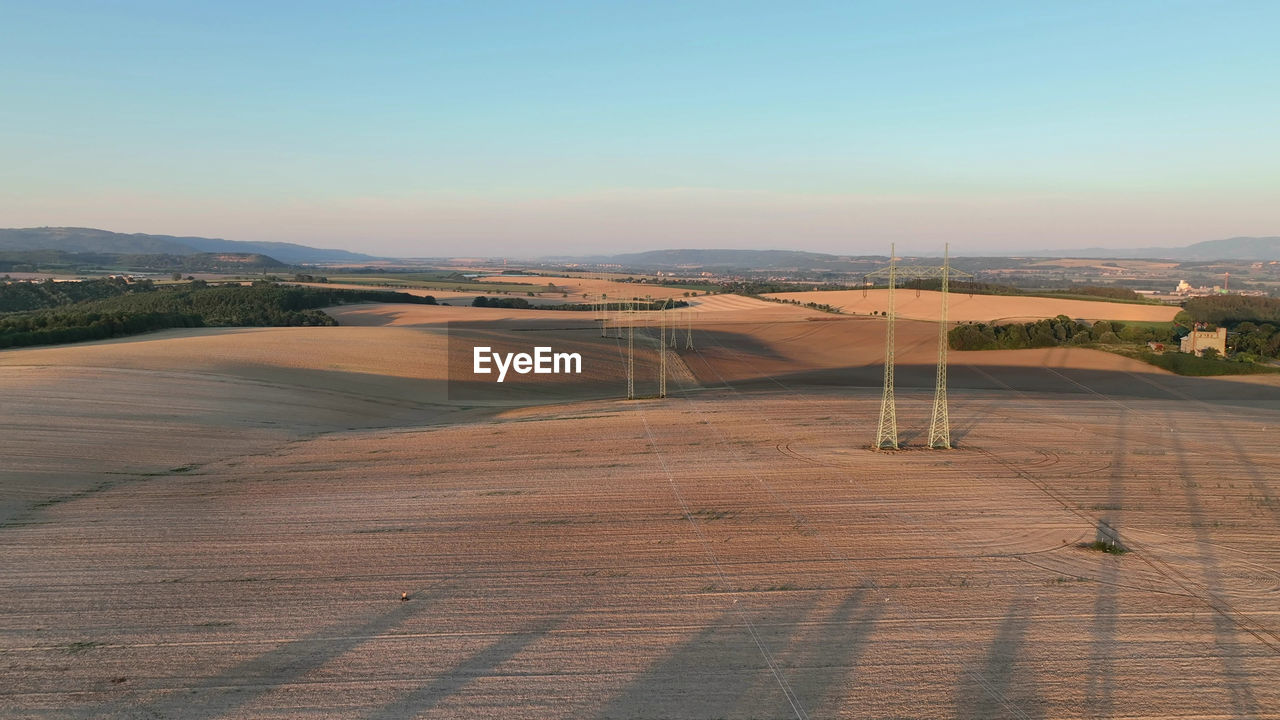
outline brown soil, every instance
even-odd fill
[[[1076,349],[953,354],[951,372],[953,451],[923,451],[932,396],[936,325],[900,324],[898,416],[906,451],[873,453],[884,323],[870,318],[841,319],[760,303],[695,313],[695,350],[677,353],[694,374],[665,400],[619,401],[618,342],[551,312],[365,305],[333,311],[365,327],[175,331],[119,341],[0,353],[0,493],[0,716],[76,718],[490,717],[495,718],[1057,718],[1280,717],[1280,447],[1280,387],[1173,376],[1108,354]],[[596,369],[583,382],[466,405],[448,401],[442,321],[490,319],[470,336],[518,347],[533,333],[583,350]],[[1130,551],[1120,556],[1084,549],[1105,520]],[[639,331],[642,369],[653,365],[652,328]]]

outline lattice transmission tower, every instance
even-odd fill
[[[916,280],[940,278],[941,307],[939,329],[939,340],[934,403],[929,432],[929,447],[939,449],[951,448],[946,386],[947,380],[947,366],[948,327],[947,312],[950,276],[973,277],[969,274],[951,269],[949,265],[949,244],[944,251],[944,263],[941,267],[929,266],[897,266],[895,248],[891,244],[891,257],[888,269],[868,273],[867,277],[882,277],[887,275],[889,280],[884,385],[877,435],[874,447],[878,449],[899,449],[894,389],[895,379],[895,341],[894,336],[896,317],[895,288],[899,278],[910,278]]]
[[[896,415],[896,402],[894,394],[895,380],[895,321],[896,317],[894,297],[897,275],[896,249],[895,244],[891,244],[890,262],[888,274],[888,312],[882,400],[875,444],[875,449],[895,449],[899,448]]]
[[[626,362],[627,378],[627,400],[635,400],[634,365],[634,321],[631,310],[631,303],[628,303],[627,322],[627,358]],[[621,332],[621,325],[619,325],[619,332]],[[622,312],[621,307],[619,312]]]
[[[660,334],[658,346],[659,362],[659,398],[665,398],[667,387],[667,322],[666,303],[664,303],[663,308],[659,313]]]
[[[947,389],[947,356],[949,343],[947,322],[949,277],[950,273],[949,262],[949,243],[944,248],[944,263],[941,269],[941,304],[934,404],[929,431],[929,447],[936,449],[951,449],[949,423]]]

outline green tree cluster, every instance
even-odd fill
[[[51,279],[37,282],[20,281],[0,283],[0,313],[46,309],[79,302],[111,298],[135,292],[149,292],[155,288],[150,279],[131,282],[122,277],[112,277],[75,282],[56,282]]]
[[[1232,328],[1238,324],[1244,322],[1280,324],[1280,299],[1260,296],[1218,295],[1188,299],[1182,307],[1187,314],[1194,322],[1205,322]]]
[[[478,296],[473,300],[472,305],[476,307],[504,308],[513,309],[528,309],[534,306],[523,298],[491,298],[484,296]]]
[[[1155,328],[1139,324],[1128,324],[1112,321],[1098,321],[1091,325],[1060,315],[1055,318],[1020,324],[992,325],[976,323],[958,325],[949,332],[949,347],[958,350],[1018,349],[1090,344],[1088,343],[1117,344],[1124,342],[1140,344],[1150,341],[1167,342],[1173,340],[1171,329]]]
[[[353,302],[395,302],[435,305],[435,298],[391,292],[294,287],[259,281],[252,286],[232,285],[211,286],[200,280],[180,285],[156,286],[150,283],[110,283],[102,281],[57,284],[40,297],[57,305],[36,310],[0,313],[0,348],[71,342],[115,337],[166,328],[212,326],[276,326],[337,325],[334,319],[317,308]]]
[[[1228,331],[1227,345],[1230,352],[1255,357],[1280,358],[1280,299],[1256,296],[1221,295],[1190,299],[1184,305],[1184,310],[1178,314],[1177,321],[1190,327],[1193,323],[1204,323],[1209,327],[1226,327]]]

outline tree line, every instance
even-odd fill
[[[1183,310],[1190,319],[1196,322],[1206,322],[1229,327],[1243,322],[1280,324],[1280,299],[1260,296],[1224,295],[1190,298],[1183,305]]]
[[[0,348],[62,343],[109,338],[168,328],[214,326],[255,326],[264,327],[334,325],[338,322],[317,308],[355,302],[383,302],[436,304],[434,297],[393,292],[283,286],[265,282],[243,285],[211,285],[199,280],[180,285],[156,286],[149,282],[93,281],[78,283],[57,283],[35,295],[17,285],[42,285],[46,283],[11,283],[0,287],[0,298],[21,298],[30,304],[32,296],[45,304],[41,309],[0,313]]]
[[[566,311],[592,311],[599,308],[599,304],[585,303],[570,303],[549,305],[535,305],[522,298],[505,298],[478,296],[472,301],[472,306],[479,307],[514,309],[532,309]],[[682,300],[655,300],[653,301],[612,301],[605,303],[605,309],[611,312],[623,311],[628,309],[654,311],[687,307],[688,303]]]
[[[74,303],[111,298],[134,292],[147,292],[155,289],[151,280],[130,282],[121,276],[74,282],[56,282],[50,279],[39,282],[14,282],[0,283],[0,313],[46,309]]]
[[[1183,309],[1175,320],[1189,326],[1195,323],[1204,323],[1211,327],[1218,326],[1228,328],[1228,351],[1251,356],[1274,358],[1280,357],[1280,299],[1258,296],[1218,295],[1191,299],[1183,304]]]
[[[1142,345],[1148,342],[1175,343],[1200,324],[1206,329],[1227,328],[1227,354],[1243,361],[1252,361],[1261,358],[1280,358],[1280,300],[1264,297],[1223,295],[1188,300],[1173,322],[1168,325],[1103,321],[1087,324],[1059,314],[1056,318],[1018,324],[996,325],[977,323],[959,325],[949,331],[949,345],[954,350],[1018,349],[1091,344],[1114,345],[1127,344]]]
[[[1174,341],[1176,332],[1172,326],[1153,326],[1113,321],[1097,321],[1091,325],[1074,320],[1063,314],[1054,318],[1019,324],[991,325],[980,323],[961,324],[951,329],[948,335],[949,346],[956,350],[1018,349],[1091,344],[1145,343],[1150,341],[1169,342]]]

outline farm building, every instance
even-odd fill
[[[1201,356],[1206,349],[1213,348],[1223,357],[1226,353],[1226,342],[1227,332],[1225,328],[1220,328],[1211,331],[1202,329],[1202,325],[1197,324],[1196,328],[1186,336],[1181,339],[1181,351]]]

